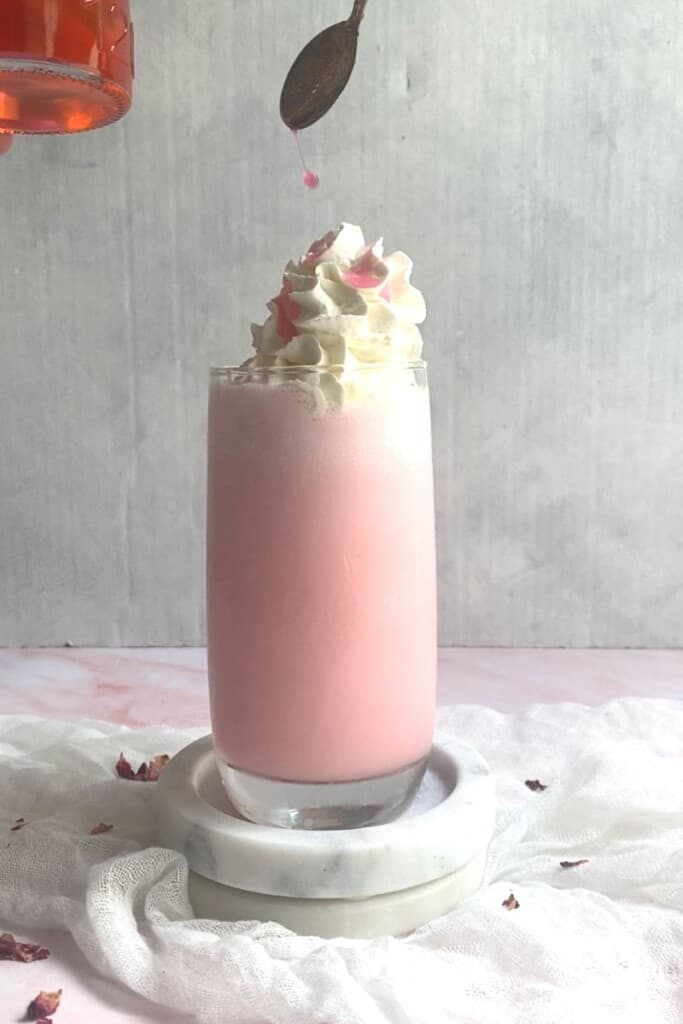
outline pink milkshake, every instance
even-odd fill
[[[359,243],[358,230],[346,226],[317,243],[298,265],[289,264],[281,294],[273,303],[273,323],[253,331],[258,355],[242,368],[213,370],[210,391],[208,489],[208,633],[212,723],[215,749],[227,795],[245,816],[267,823],[303,827],[341,827],[383,820],[398,811],[418,786],[432,741],[435,697],[436,607],[433,494],[429,406],[424,365],[415,351],[405,351],[407,337],[417,345],[421,297],[408,283],[409,267]],[[401,295],[408,313],[392,335],[389,316],[401,319]],[[384,316],[385,333],[373,336],[369,326]],[[334,349],[334,361],[325,359],[325,345]]]

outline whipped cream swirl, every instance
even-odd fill
[[[328,400],[342,400],[345,380],[356,367],[420,359],[423,343],[418,326],[426,317],[424,296],[410,282],[413,263],[405,253],[398,251],[384,256],[382,239],[371,245],[367,245],[360,227],[343,223],[338,230],[329,232],[311,245],[307,253],[297,262],[290,261],[285,268],[281,291],[267,304],[270,315],[263,325],[252,324],[253,346],[257,353],[243,367],[312,367],[323,371],[315,383],[322,387]]]

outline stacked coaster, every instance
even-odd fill
[[[319,831],[291,830],[253,824],[237,816],[221,786],[209,735],[189,745],[169,762],[158,784],[160,844],[185,854],[190,868],[189,896],[197,916],[225,920],[275,921],[297,933],[331,937],[366,937],[404,934],[453,908],[480,886],[494,821],[494,785],[487,765],[474,749],[449,741],[434,745],[421,788],[410,807],[392,823],[349,830]]]

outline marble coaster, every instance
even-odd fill
[[[369,938],[387,935],[399,936],[407,934],[424,924],[450,911],[480,887],[487,855],[484,850],[456,872],[419,886],[362,899],[306,899],[264,895],[221,885],[190,871],[188,888],[190,900],[197,916],[215,920],[276,922],[298,934],[313,935],[323,938]]]
[[[186,747],[168,764],[157,786],[160,843],[186,855],[191,871],[190,895],[197,914],[232,919],[277,920],[294,930],[323,935],[399,934],[449,909],[479,886],[494,819],[494,790],[489,768],[477,752],[464,745],[450,741],[434,744],[422,785],[412,804],[392,823],[350,830],[316,831],[283,829],[253,824],[238,817],[222,790],[213,754],[210,735]]]

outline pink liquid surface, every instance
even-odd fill
[[[432,743],[436,673],[436,600],[433,497],[429,407],[426,389],[404,391],[400,397],[365,400],[315,417],[297,388],[235,383],[214,376],[210,395],[208,521],[208,630],[212,723],[217,754],[234,767],[273,778],[305,782],[346,781],[393,772],[425,756]]]

